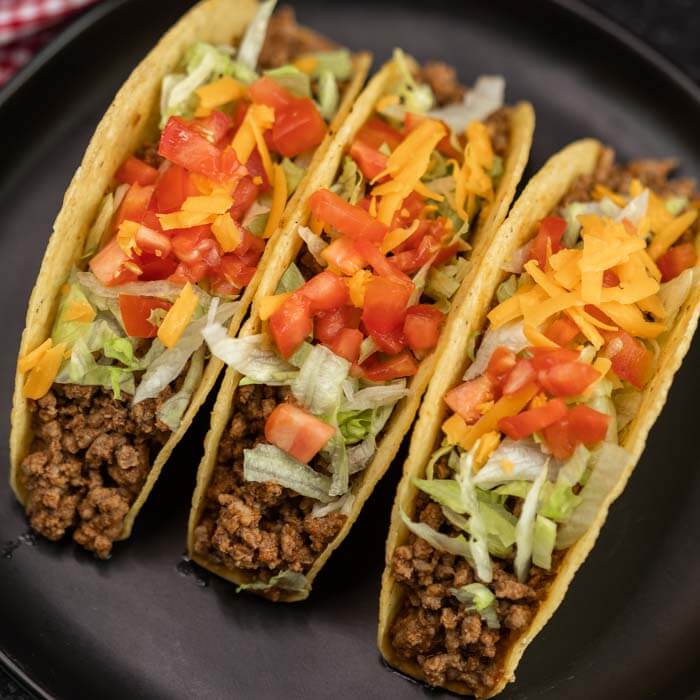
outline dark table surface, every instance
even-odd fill
[[[700,83],[700,50],[698,50],[698,38],[700,34],[700,0],[585,0],[586,4],[600,11],[638,36],[672,61],[696,81]],[[32,696],[26,693],[15,680],[5,674],[0,667],[0,700],[31,700]]]

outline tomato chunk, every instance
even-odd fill
[[[140,223],[145,215],[152,197],[154,190],[154,186],[142,186],[135,182],[128,190],[118,210],[116,217],[116,226],[118,227],[123,221],[127,220]]]
[[[405,348],[407,343],[402,327],[398,327],[388,331],[382,332],[375,330],[370,330],[370,335],[382,352],[392,355],[395,355]]]
[[[233,119],[223,112],[219,110],[214,110],[208,117],[195,119],[193,122],[193,127],[212,144],[219,145],[227,136],[233,127]]]
[[[494,351],[488,363],[487,372],[493,379],[498,379],[509,373],[515,366],[518,358],[514,352],[507,348],[499,346]]]
[[[257,104],[263,104],[273,108],[275,111],[282,110],[292,104],[296,98],[287,90],[272,78],[267,76],[263,76],[251,84],[248,88],[248,93],[252,101]]]
[[[236,256],[232,254],[222,256],[218,269],[218,274],[222,277],[237,290],[242,289],[248,285],[255,274],[256,268],[245,263]]]
[[[361,310],[351,306],[343,306],[332,310],[319,312],[315,317],[314,326],[314,337],[322,343],[327,344],[331,343],[344,329],[357,329],[360,321]]]
[[[322,116],[311,99],[307,98],[295,99],[293,103],[276,112],[271,136],[274,149],[282,155],[292,158],[319,145],[325,136],[327,128]]]
[[[355,241],[355,247],[359,253],[368,263],[378,275],[394,280],[412,289],[413,285],[411,279],[380,252],[376,245],[368,240],[359,239]]]
[[[335,428],[302,409],[289,403],[284,403],[277,406],[268,417],[265,424],[265,437],[268,442],[278,447],[300,462],[307,463],[319,452],[336,432]]]
[[[189,176],[186,170],[180,166],[176,165],[171,165],[160,177],[155,187],[153,203],[158,213],[171,213],[179,210],[188,195]]]
[[[180,117],[170,117],[162,133],[159,148],[160,155],[192,172],[198,173],[215,180],[221,179],[221,150],[208,141],[197,129]]]
[[[538,381],[549,395],[557,397],[571,397],[580,394],[591,384],[600,377],[600,373],[588,364],[580,362],[568,362],[555,365],[538,373]]]
[[[247,212],[256,200],[260,191],[260,187],[254,183],[251,177],[246,176],[239,181],[233,194],[233,204],[230,210],[230,214],[235,221],[241,221]]]
[[[401,133],[378,116],[371,116],[360,129],[357,134],[356,139],[362,142],[371,148],[377,150],[384,144],[388,145],[392,151],[403,141],[403,137]]]
[[[269,320],[269,329],[275,343],[280,352],[285,358],[289,358],[313,331],[313,323],[309,300],[300,294],[295,293],[284,302],[272,315]]]
[[[424,352],[436,348],[440,335],[440,330],[444,320],[444,314],[432,305],[421,304],[408,308],[404,323],[403,330],[408,346],[415,352]]]
[[[524,359],[519,359],[508,375],[503,386],[503,395],[510,395],[514,394],[527,385],[533,382],[536,376],[536,372],[530,360]]]
[[[695,266],[697,262],[697,255],[694,247],[692,243],[684,243],[671,248],[663,255],[659,258],[656,262],[662,274],[662,282],[666,282],[676,277],[686,270]]]
[[[135,271],[124,267],[125,263],[129,263],[130,259],[124,252],[119,245],[115,237],[89,261],[89,268],[101,284],[105,286],[113,286],[136,280],[139,276]]]
[[[149,321],[150,315],[154,309],[162,309],[167,311],[172,305],[168,302],[157,298],[134,295],[119,294],[119,304],[120,310],[127,334],[131,337],[144,338],[154,338],[157,333],[157,326]]]
[[[342,328],[339,333],[328,342],[326,344],[335,354],[353,363],[357,362],[360,354],[361,345],[364,339],[362,332],[357,329],[349,328]]]
[[[352,240],[346,237],[342,237],[335,240],[327,247],[322,251],[321,256],[328,264],[332,268],[350,277],[358,271],[363,269],[367,264],[363,257],[359,254]]]
[[[355,140],[350,149],[350,155],[357,164],[365,178],[372,180],[387,168],[388,157],[379,151],[359,140]]]
[[[336,194],[326,189],[322,189],[315,192],[310,198],[309,202],[311,211],[316,218],[336,229],[342,234],[354,239],[365,239],[375,242],[381,242],[388,231],[388,227],[370,216],[368,212],[358,206],[350,204]]]
[[[486,374],[461,384],[446,393],[444,399],[448,406],[468,424],[476,423],[482,414],[478,407],[491,401],[495,398],[493,380]]]
[[[165,234],[159,231],[154,230],[142,225],[138,230],[135,237],[135,241],[138,247],[144,252],[154,254],[159,257],[165,257],[169,255],[172,249],[171,239]]]
[[[568,411],[563,418],[547,427],[543,431],[543,435],[548,446],[554,457],[560,460],[568,459],[574,451],[577,445],[582,444],[589,446],[596,444],[605,438],[610,421],[610,417],[585,405],[578,405]]]
[[[132,185],[137,184],[145,186],[154,184],[158,177],[158,170],[139,159],[134,156],[129,156],[116,173],[116,179],[120,182]]]
[[[404,285],[387,278],[374,276],[366,288],[362,320],[369,331],[374,331],[378,333],[388,333],[402,328],[406,315],[406,307],[412,291]]]
[[[540,431],[564,417],[567,412],[567,407],[563,400],[557,398],[549,401],[543,406],[524,411],[517,415],[501,419],[498,424],[498,429],[514,440],[520,440]]]
[[[528,349],[533,355],[531,362],[534,369],[538,371],[548,369],[558,364],[575,362],[579,359],[579,355],[578,351],[562,348],[533,347]]]
[[[537,234],[532,243],[528,255],[528,260],[535,260],[541,269],[545,270],[548,241],[551,245],[551,252],[555,253],[562,249],[561,239],[567,228],[567,222],[561,217],[550,216],[541,220]]]
[[[563,315],[553,321],[545,333],[545,336],[560,346],[564,347],[570,344],[578,337],[580,330],[578,326],[567,316]]]
[[[376,382],[383,382],[392,380],[397,378],[413,376],[418,370],[418,365],[412,354],[408,351],[404,351],[388,359],[382,359],[374,355],[367,360],[362,367],[364,375],[368,380]]]
[[[640,389],[645,385],[649,378],[653,360],[652,353],[638,340],[625,331],[621,330],[605,334],[607,342],[602,353],[611,360],[613,371],[622,379]]]
[[[312,313],[334,309],[343,306],[348,303],[349,299],[348,287],[342,278],[334,273],[329,271],[323,271],[307,281],[299,292],[310,302],[310,309]]]
[[[171,276],[175,271],[178,265],[178,261],[173,256],[165,257],[160,257],[145,253],[139,257],[137,263],[141,269],[142,273],[139,279],[143,281],[163,280]]]

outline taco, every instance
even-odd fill
[[[390,464],[411,424],[441,348],[442,327],[449,324],[449,309],[469,292],[462,280],[506,214],[527,160],[534,126],[534,114],[529,103],[503,108],[503,79],[482,78],[471,91],[460,86],[452,69],[439,63],[422,70],[399,50],[394,59],[373,78],[327,152],[324,164],[310,177],[301,217],[290,220],[257,292],[250,318],[238,339],[227,338],[221,325],[213,322],[204,332],[212,352],[230,366],[217,400],[194,495],[189,534],[189,555],[199,564],[244,588],[275,600],[294,601],[307,597],[314,577],[346,535],[372,490]],[[442,87],[440,106],[429,81],[431,77]]]
[[[202,334],[212,299],[221,299],[216,316],[235,335],[246,313],[278,231],[300,201],[307,173],[315,168],[363,84],[370,62],[295,24],[288,11],[269,20],[275,2],[209,0],[196,6],[169,32],[127,80],[99,126],[65,197],[30,302],[20,349],[12,417],[12,485],[36,531],[55,541],[72,529],[74,541],[106,559],[115,540],[128,537],[135,518],[169,456],[211,388],[223,364],[217,359],[208,360]]]
[[[674,375],[690,344],[698,319],[700,288],[697,281],[698,199],[691,181],[670,179],[672,161],[639,161],[617,166],[613,152],[590,139],[572,144],[550,160],[528,184],[482,261],[476,292],[460,310],[450,351],[443,353],[422,407],[392,514],[380,604],[379,647],[388,664],[413,677],[460,694],[491,698],[510,682],[524,650],[558,607],[575,573],[592,548],[613,500],[619,496],[642,452],[649,431],[662,408]]]

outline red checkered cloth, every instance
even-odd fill
[[[37,51],[47,43],[67,18],[99,0],[0,0],[0,87],[4,84],[24,65],[28,62]]]

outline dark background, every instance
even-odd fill
[[[700,0],[586,0],[585,4],[601,12],[611,19],[628,29],[672,61],[696,81],[700,83]],[[30,700],[31,696],[26,693],[15,680],[5,674],[0,667],[0,700]]]

